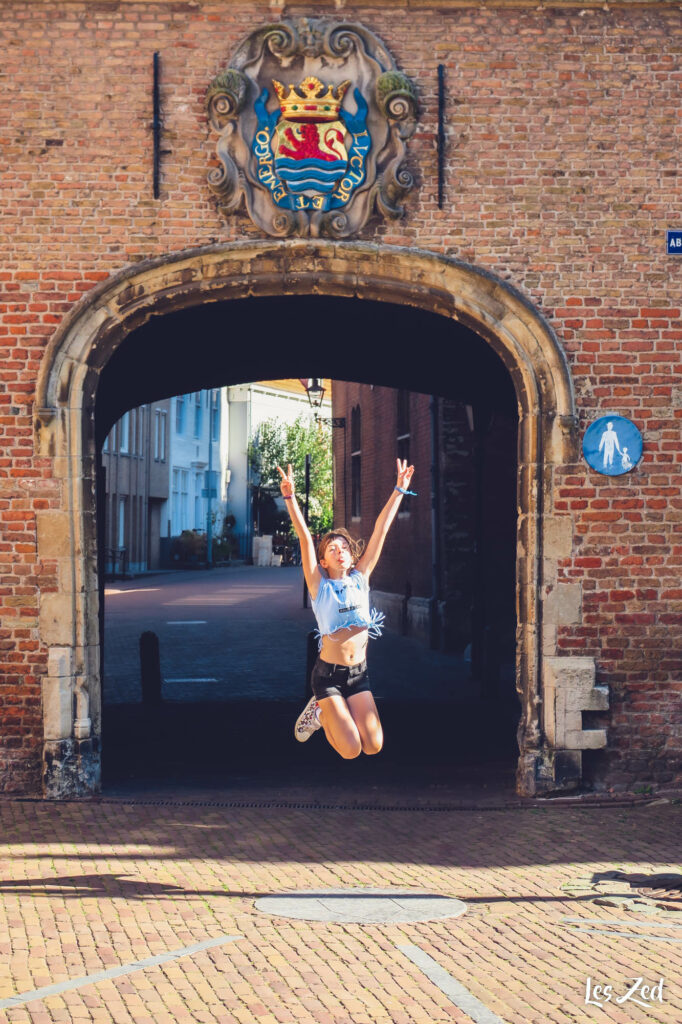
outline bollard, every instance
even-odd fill
[[[157,635],[151,631],[146,631],[141,634],[139,643],[140,653],[140,674],[143,705],[159,705],[162,700],[162,682],[161,678],[159,640]]]
[[[305,701],[307,702],[313,695],[311,684],[311,676],[314,665],[318,655],[318,643],[314,631],[310,631],[307,635],[306,642],[306,670],[305,693]]]

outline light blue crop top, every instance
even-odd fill
[[[365,576],[357,570],[352,570],[349,574],[341,579],[335,580],[323,575],[315,598],[311,603],[319,627],[315,634],[319,641],[318,650],[322,645],[322,637],[355,626],[361,626],[367,628],[370,637],[375,638],[381,636],[384,619],[384,614],[369,607],[369,585]]]

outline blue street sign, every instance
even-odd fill
[[[217,488],[203,488],[201,492],[202,498],[217,498]]]
[[[622,475],[633,469],[641,458],[643,446],[642,436],[637,427],[629,420],[616,414],[600,417],[586,430],[583,440],[583,454],[589,465],[599,473],[612,476]]]
[[[667,254],[682,255],[682,229],[667,229]]]

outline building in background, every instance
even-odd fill
[[[236,523],[234,529],[239,536],[245,538],[245,550],[250,551],[251,539],[258,529],[253,512],[253,489],[258,487],[259,481],[255,479],[248,458],[248,443],[255,437],[260,424],[269,419],[278,419],[286,423],[292,423],[301,416],[313,418],[315,412],[322,417],[330,417],[332,404],[332,382],[326,378],[322,383],[325,389],[322,404],[317,410],[312,410],[303,382],[297,379],[277,379],[235,386],[228,388],[229,428],[229,442],[228,457],[231,473],[228,512],[235,516]]]
[[[168,565],[171,559],[170,540],[187,530],[207,531],[209,470],[214,494],[211,501],[214,531],[219,534],[222,529],[229,478],[226,474],[227,458],[227,418],[222,412],[226,392],[225,388],[199,391],[131,409],[119,419],[104,442],[102,453],[105,490],[105,574],[132,575]]]
[[[137,407],[125,413],[114,426],[104,442],[102,453],[105,498],[104,507],[104,572],[110,574],[133,574],[159,567],[163,513],[169,499],[170,439],[169,435],[170,399]]]
[[[334,389],[334,417],[345,429],[333,431],[334,465],[334,521],[346,525],[354,536],[368,541],[376,518],[396,483],[396,458],[416,465],[413,486],[417,496],[405,496],[372,576],[373,605],[385,613],[387,628],[414,637],[431,646],[460,656],[473,666],[474,675],[489,692],[495,693],[503,681],[513,687],[515,634],[516,432],[517,428],[511,393],[494,395],[487,405],[480,401],[480,389],[462,397],[440,397],[374,385],[336,382]]]
[[[324,381],[326,395],[319,409],[313,411],[301,380],[274,380],[229,387],[201,390],[130,410],[114,425],[104,444],[102,458],[105,476],[105,573],[110,574],[135,574],[174,564],[179,560],[172,542],[186,532],[207,533],[210,500],[211,529],[215,541],[221,536],[226,515],[235,517],[230,533],[234,539],[233,553],[244,560],[251,557],[252,536],[259,530],[254,513],[254,489],[259,486],[249,465],[248,448],[261,423],[272,418],[291,424],[300,416],[331,415],[331,381]]]
[[[227,395],[227,388],[217,388],[176,396],[171,399],[170,439],[170,479],[169,502],[163,511],[162,534],[168,540],[190,530],[205,532],[208,524],[209,500],[213,533],[217,536],[222,532],[229,481]]]

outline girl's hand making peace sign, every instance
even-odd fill
[[[315,547],[307,525],[295,499],[295,486],[292,465],[288,463],[286,475],[279,465],[276,467],[280,474],[280,487],[282,495],[286,501],[288,511],[295,531],[300,543],[301,557],[305,580],[312,599],[316,599],[318,588],[322,579],[317,560]]]
[[[295,492],[294,478],[291,464],[288,464],[286,475],[279,465],[276,467],[281,476],[280,486],[282,495],[286,498],[294,496]]]
[[[407,466],[407,460],[403,460],[397,459],[397,487],[401,487],[405,489],[409,489],[410,482],[414,471],[414,466]]]

